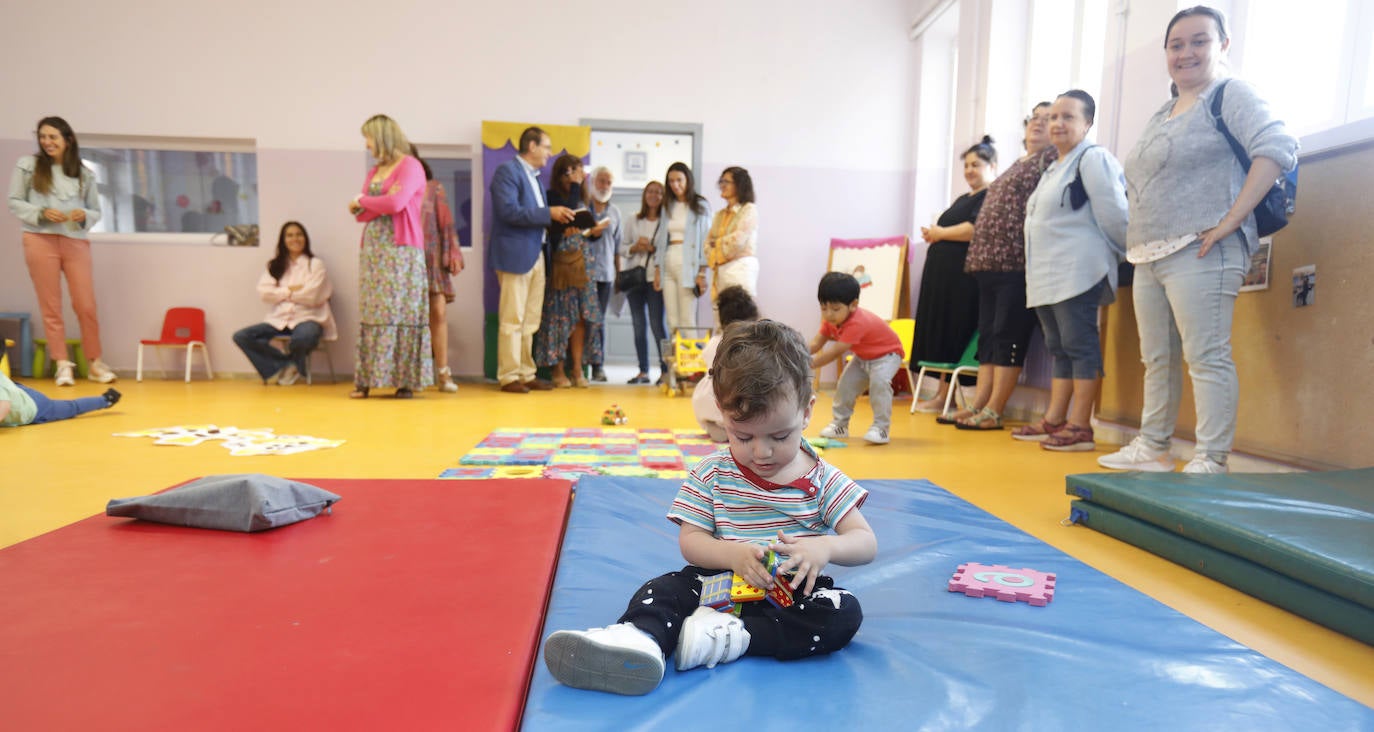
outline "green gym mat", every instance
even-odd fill
[[[1208,475],[1134,473],[1073,475],[1066,478],[1067,493],[1167,530],[1171,533],[1239,557],[1374,610],[1374,469],[1303,473]]]
[[[1229,586],[1368,644],[1374,645],[1374,610],[1370,609],[1248,560],[1178,535],[1154,525],[1087,501],[1076,500],[1071,502],[1070,520],[1131,544],[1193,570]]]

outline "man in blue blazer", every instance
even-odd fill
[[[529,127],[520,136],[518,157],[499,166],[494,173],[489,187],[493,214],[489,254],[500,285],[498,352],[498,378],[502,391],[524,394],[531,390],[550,390],[553,384],[535,378],[536,369],[532,355],[532,340],[540,325],[545,285],[545,272],[542,254],[550,222],[569,223],[575,218],[572,210],[562,206],[548,207],[537,177],[553,151],[550,136],[538,127]]]

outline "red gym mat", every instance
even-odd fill
[[[490,480],[482,481],[299,479],[342,495],[331,514],[256,535],[186,528],[96,516],[0,551],[0,727],[7,729],[197,730],[514,729],[519,722],[569,506],[571,483],[555,480]]]

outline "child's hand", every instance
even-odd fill
[[[787,555],[787,559],[779,566],[777,572],[778,576],[796,572],[790,584],[791,589],[795,590],[805,582],[803,596],[808,595],[812,592],[816,579],[830,560],[829,542],[826,537],[789,537],[778,531],[778,541],[770,545],[771,549],[779,554]]]
[[[736,551],[731,564],[731,569],[738,575],[755,587],[766,590],[772,587],[773,579],[763,563],[765,549],[759,545],[753,544],[740,543],[735,545]]]

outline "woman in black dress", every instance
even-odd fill
[[[974,278],[964,272],[965,259],[977,216],[982,205],[988,186],[996,177],[997,156],[991,137],[986,136],[963,154],[964,177],[971,190],[957,198],[941,215],[934,226],[922,228],[922,236],[929,245],[923,270],[915,317],[916,327],[911,357],[911,366],[920,361],[954,362],[959,360],[977,329],[978,317],[978,288]],[[943,406],[950,383],[942,377],[938,391],[932,399],[916,402],[916,411],[931,413],[939,411]],[[920,387],[918,383],[913,388],[917,398]]]

